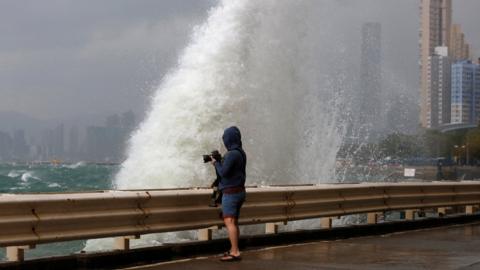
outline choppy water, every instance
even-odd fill
[[[100,190],[111,189],[112,183],[112,175],[116,173],[118,168],[117,166],[78,163],[70,165],[44,165],[36,164],[32,165],[18,164],[0,164],[0,193],[24,193],[47,192],[80,191]],[[82,250],[85,245],[85,241],[72,241],[50,244],[40,245],[35,249],[26,252],[27,258],[69,254]],[[2,247],[0,250],[0,259],[4,259],[5,251]]]
[[[82,163],[69,165],[50,165],[0,164],[0,193],[14,193],[37,192],[51,192],[74,191],[81,191],[111,189],[111,177],[117,170],[117,166],[103,165],[93,165]]]

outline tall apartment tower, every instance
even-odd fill
[[[430,56],[434,55],[436,47],[448,46],[450,45],[452,12],[452,0],[421,0],[420,11],[421,17],[420,40],[420,66],[421,74],[420,83],[421,101],[420,122],[423,127],[428,127],[428,117],[431,101],[428,93],[429,87],[428,77]]]
[[[77,126],[72,126],[69,131],[68,142],[69,147],[68,148],[69,157],[70,159],[74,159],[77,158],[80,151],[80,141],[79,130]]]
[[[461,26],[457,24],[453,24],[451,29],[450,48],[451,58],[453,62],[466,60],[470,59],[470,49],[469,45],[466,41],[464,33],[462,31]]]
[[[427,78],[427,119],[426,128],[437,128],[444,124],[450,123],[451,115],[450,113],[451,109],[451,62],[448,53],[448,47],[436,47],[433,55],[429,57],[428,73]]]
[[[360,123],[366,128],[366,133],[375,136],[375,133],[379,132],[378,128],[382,126],[378,124],[380,120],[381,90],[381,24],[374,22],[363,23],[362,30],[361,61],[360,88],[361,86],[360,104]]]
[[[459,61],[452,65],[452,86],[451,121],[452,123],[465,124],[477,124],[480,119],[480,65],[467,60],[465,61]]]

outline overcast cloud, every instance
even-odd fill
[[[166,1],[77,1],[63,0],[34,1],[0,1],[0,110],[13,110],[44,118],[67,118],[74,115],[90,113],[99,115],[111,112],[120,112],[131,109],[142,110],[150,92],[165,71],[175,63],[176,56],[187,41],[192,27],[204,19],[213,1],[200,0]]]
[[[178,54],[188,42],[192,27],[205,19],[209,9],[218,2],[213,0],[182,0],[168,1],[146,0],[87,0],[5,0],[0,2],[0,111],[16,111],[40,118],[67,119],[76,115],[87,114],[103,115],[132,109],[138,112],[145,110],[149,96],[165,72],[174,66]],[[332,2],[330,16],[341,14],[343,23],[339,30],[350,36],[353,43],[360,44],[359,21],[378,21],[382,22],[385,63],[385,68],[398,81],[414,92],[418,84],[418,35],[419,21],[418,0],[324,0],[317,3]],[[478,12],[480,8],[480,0],[455,0],[454,5],[454,21],[461,23],[476,56],[480,56],[480,32]],[[351,61],[359,62],[359,58]]]

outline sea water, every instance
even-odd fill
[[[74,164],[55,165],[45,164],[0,164],[0,193],[22,193],[45,192],[79,191],[96,190],[111,189],[112,185],[112,177],[118,170],[118,166],[106,165],[96,165],[81,162]]]
[[[60,164],[56,165],[44,164],[0,164],[0,193],[23,193],[88,191],[112,189],[112,178],[118,170],[118,166],[87,164],[83,162],[74,164]],[[26,251],[26,258],[33,258],[37,257],[65,255],[80,251],[84,248],[86,241],[72,241],[38,245],[35,249]],[[0,248],[0,259],[4,259],[5,250]]]

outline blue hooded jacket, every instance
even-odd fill
[[[246,163],[247,161],[245,152],[242,148],[241,135],[240,131],[237,127],[233,126],[225,129],[223,136],[223,140],[224,144],[228,151],[224,156],[222,162],[215,162],[215,168],[217,173],[221,178],[219,185],[219,189],[223,190],[227,188],[240,187],[244,187],[246,178]]]

